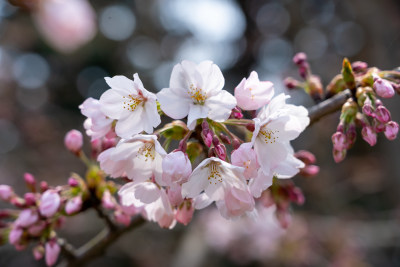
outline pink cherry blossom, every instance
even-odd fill
[[[53,266],[57,261],[61,249],[57,242],[53,240],[49,241],[45,244],[45,260],[47,265],[49,266]]]
[[[82,205],[82,198],[79,194],[78,196],[72,198],[67,201],[65,208],[66,213],[70,215],[71,214],[78,212],[81,209]]]
[[[377,137],[376,133],[372,128],[371,126],[365,126],[364,128],[363,126],[361,133],[363,138],[370,146],[374,146],[375,145],[377,141]]]
[[[107,83],[111,88],[102,94],[100,98],[101,110],[107,117],[117,120],[115,130],[117,135],[123,138],[130,138],[144,131],[149,134],[153,133],[153,128],[157,127],[161,122],[160,116],[157,110],[156,95],[145,89],[137,73],[135,72],[133,81],[123,76],[115,76],[112,78],[105,77]]]
[[[388,140],[394,140],[397,136],[399,129],[399,124],[397,122],[391,121],[385,125],[385,127],[384,134]]]
[[[246,179],[248,179],[256,177],[260,166],[258,163],[255,151],[252,148],[252,144],[250,143],[242,143],[239,148],[233,151],[231,157],[231,161],[233,165],[245,168],[244,175]]]
[[[54,190],[49,189],[45,192],[42,195],[40,199],[39,210],[41,214],[42,215],[46,217],[50,217],[54,215],[58,210],[60,205],[61,200],[59,194]]]
[[[188,116],[187,123],[189,129],[194,129],[197,119],[204,118],[208,118],[215,121],[222,122],[229,118],[232,110],[236,105],[236,99],[229,93],[222,89],[224,85],[224,78],[218,66],[209,61],[204,61],[198,64],[185,60],[175,66],[172,71],[169,88],[164,88],[157,94],[157,98],[161,105],[163,112],[173,119],[181,119]]]
[[[92,141],[103,137],[107,135],[111,131],[113,119],[108,118],[101,110],[101,105],[98,99],[88,98],[78,107],[81,109],[81,113],[87,117],[84,123],[84,127],[86,130],[86,134],[91,137]]]
[[[10,186],[6,185],[0,185],[0,199],[5,200],[3,201],[8,201],[11,197],[13,194],[13,190]]]
[[[248,190],[239,189],[235,187],[226,190],[225,194],[225,198],[216,202],[216,204],[221,213],[221,215],[227,219],[237,217],[242,215],[246,212],[250,212],[254,210],[255,204],[253,197]]]
[[[50,45],[61,52],[68,53],[72,52],[88,42],[95,36],[97,30],[96,27],[96,17],[95,12],[87,0],[70,0],[66,1],[50,0],[40,1],[39,2],[38,8],[34,14],[34,20],[38,29],[46,39]]]
[[[125,176],[136,182],[141,182],[153,177],[154,176],[157,181],[161,181],[162,169],[162,160],[167,155],[165,151],[157,140],[156,135],[143,135],[139,134],[130,139],[120,141],[115,148],[111,148],[102,152],[98,157],[101,169],[114,178]]]
[[[8,237],[9,239],[9,243],[15,245],[17,245],[19,243],[23,233],[23,230],[20,228],[14,225],[10,232]]]
[[[248,79],[244,78],[240,83],[235,89],[235,97],[237,101],[237,105],[241,108],[245,110],[256,110],[269,103],[272,98],[274,94],[274,89],[272,83],[268,81],[260,82],[256,71],[252,71]]]

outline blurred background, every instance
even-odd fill
[[[382,69],[392,69],[400,65],[400,2],[396,0],[295,0],[273,1],[249,0],[245,1],[223,0],[141,0],[135,1],[37,0],[33,1],[11,0],[17,7],[4,0],[0,0],[0,183],[14,186],[19,194],[24,192],[23,172],[33,173],[38,180],[46,180],[52,185],[65,184],[71,171],[82,173],[85,167],[62,147],[64,134],[71,128],[82,130],[84,118],[77,107],[88,97],[98,98],[108,88],[104,80],[105,76],[123,75],[130,77],[137,72],[148,90],[156,92],[168,86],[172,67],[183,59],[197,61],[211,59],[221,68],[225,77],[225,89],[232,92],[235,86],[254,69],[259,73],[260,79],[274,81],[276,92],[291,93],[293,102],[310,107],[313,103],[303,92],[287,92],[282,81],[287,76],[299,77],[291,58],[297,52],[306,52],[314,73],[320,75],[325,85],[340,71],[343,56],[353,61],[360,60]],[[179,225],[173,230],[164,230],[151,223],[121,238],[101,257],[88,266],[345,266],[400,266],[400,143],[398,139],[391,142],[379,135],[377,146],[371,148],[360,137],[344,162],[335,165],[332,157],[330,139],[338,122],[338,114],[333,114],[306,130],[294,144],[295,149],[307,149],[314,153],[321,169],[320,174],[312,178],[294,177],[294,182],[303,189],[307,202],[301,207],[293,206],[293,221],[287,232],[280,229],[271,210],[263,214],[261,222],[240,221],[228,222],[218,215],[213,207],[197,213],[193,222],[187,228]],[[101,230],[104,226],[94,213],[69,218],[60,235],[79,247]],[[44,266],[43,262],[35,262],[30,249],[18,253],[12,246],[0,246],[0,266]],[[400,121],[399,96],[383,102],[392,111],[392,120]]]

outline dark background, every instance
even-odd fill
[[[282,82],[288,75],[298,77],[290,58],[297,52],[307,52],[314,74],[320,74],[325,86],[333,76],[339,73],[343,56],[353,61],[360,60],[382,69],[392,69],[400,65],[400,0],[337,0],[235,1],[231,0],[113,1],[98,0],[90,2],[96,12],[98,31],[94,39],[74,52],[67,54],[61,53],[44,39],[33,22],[31,13],[11,6],[4,0],[0,0],[0,184],[13,185],[18,193],[24,193],[23,172],[32,172],[38,180],[46,180],[52,185],[65,184],[71,171],[82,173],[85,167],[63,148],[63,136],[71,128],[82,130],[84,118],[77,107],[89,96],[97,98],[108,88],[102,77],[120,75],[131,77],[137,71],[146,88],[154,92],[168,86],[172,66],[184,59],[199,61],[209,59],[219,65],[225,75],[225,89],[232,92],[235,86],[254,69],[258,72],[261,80],[274,81],[276,91],[290,93],[294,103],[310,106],[313,102],[302,92],[286,92]],[[273,240],[268,248],[259,244],[263,257],[250,254],[251,235],[246,235],[246,228],[252,228],[250,223],[243,223],[240,229],[228,233],[232,240],[228,246],[216,248],[207,236],[209,224],[203,222],[213,218],[212,211],[199,212],[194,222],[187,227],[178,226],[172,231],[160,229],[151,223],[123,237],[107,251],[104,257],[93,262],[90,266],[350,266],[400,266],[399,188],[400,184],[400,144],[398,139],[390,142],[380,135],[376,146],[372,148],[358,136],[358,141],[343,163],[335,164],[332,157],[330,138],[336,128],[339,113],[327,117],[305,131],[294,144],[295,149],[307,149],[316,154],[321,173],[313,178],[294,177],[294,182],[302,188],[307,199],[303,207],[294,207],[294,219],[286,235],[275,240],[272,231],[265,230],[265,240]],[[60,234],[78,247],[96,234],[104,225],[92,212],[69,219]],[[0,266],[43,266],[44,262],[35,262],[30,250],[18,252],[8,244],[0,248]],[[391,110],[393,120],[400,121],[399,96],[383,102]],[[249,239],[235,237],[240,232]]]

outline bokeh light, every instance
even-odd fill
[[[17,57],[14,63],[13,68],[13,75],[17,83],[22,87],[30,89],[34,89],[43,86],[46,82],[50,74],[50,70],[48,65],[45,59],[41,56],[37,54],[27,53],[29,54],[23,54]]]
[[[99,21],[100,30],[104,36],[112,40],[116,41],[120,41],[128,39],[132,34],[134,30],[136,25],[136,21],[135,16],[128,6],[120,5],[113,5],[107,7],[103,9],[100,15],[100,23]]]

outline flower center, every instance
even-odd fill
[[[133,112],[136,109],[138,105],[144,101],[144,100],[143,96],[139,95],[133,95],[129,94],[128,96],[123,96],[124,100],[123,104],[123,108]]]
[[[194,103],[203,105],[204,104],[206,99],[206,95],[202,90],[201,88],[195,87],[192,83],[188,92],[188,93],[191,98],[194,102]]]
[[[220,172],[220,168],[219,167],[220,163],[216,162],[211,162],[208,167],[209,167],[210,172],[208,178],[209,184],[210,184],[214,183],[215,185],[222,182],[222,177]]]
[[[146,142],[139,150],[137,156],[137,157],[142,156],[145,158],[145,161],[152,160],[156,159],[155,158],[155,148],[154,143],[150,142]]]
[[[265,125],[259,132],[259,136],[264,139],[264,142],[268,144],[268,143],[271,144],[276,142],[276,141],[279,137],[278,135],[279,131],[277,130],[272,130],[268,129]],[[261,135],[263,136],[260,136]]]

